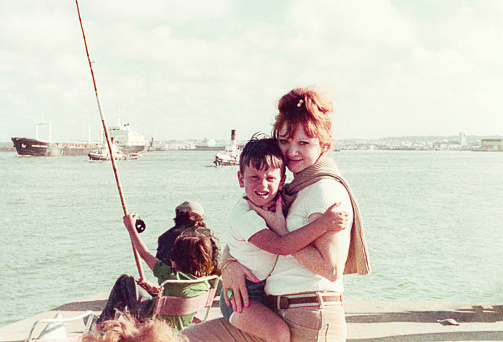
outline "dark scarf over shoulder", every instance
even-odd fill
[[[293,181],[284,187],[282,196],[286,211],[296,198],[299,191],[323,179],[334,179],[341,183],[346,189],[350,198],[354,216],[351,232],[351,238],[347,260],[345,266],[344,274],[350,274],[357,273],[362,276],[370,273],[370,264],[368,252],[365,239],[363,223],[359,208],[350,188],[340,173],[334,161],[326,155],[322,155],[322,157],[312,166],[294,175]]]

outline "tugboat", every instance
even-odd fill
[[[105,161],[110,160],[110,155],[106,149],[105,149],[89,153],[88,156],[91,162],[92,161]],[[115,153],[114,154],[114,159],[117,160],[134,160],[138,159],[143,155],[138,153],[134,153],[126,155],[119,151]]]
[[[236,130],[231,130],[231,140],[229,145],[227,146],[225,151],[218,151],[215,156],[214,163],[216,167],[227,166],[235,166],[239,165],[239,159],[241,152],[239,148],[237,147],[236,134],[235,135]]]
[[[113,137],[112,136],[111,140],[114,157],[115,160],[134,160],[139,158],[143,155],[140,153],[133,153],[125,154],[122,150],[118,148]],[[90,153],[88,155],[90,161],[103,161],[110,160],[111,156],[108,147],[106,147]]]

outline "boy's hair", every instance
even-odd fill
[[[240,156],[240,172],[244,173],[247,166],[252,166],[259,170],[263,169],[267,171],[270,168],[280,168],[282,177],[285,173],[286,169],[281,150],[280,150],[276,139],[267,137],[264,135],[256,132],[246,144],[243,149]]]
[[[171,260],[176,263],[176,267],[179,271],[199,277],[211,275],[215,269],[215,264],[213,259],[214,244],[212,244],[211,238],[207,235],[197,231],[185,231],[177,237],[173,246],[171,253]]]
[[[148,319],[145,323],[141,324],[138,320],[126,313],[123,320],[109,320],[102,323],[99,327],[99,331],[93,331],[83,336],[83,342],[156,342],[160,341],[171,342],[182,342],[187,341],[182,337],[178,336],[176,331],[172,327],[169,322],[161,318]]]
[[[204,221],[203,222],[203,218],[200,214],[193,212],[179,212],[174,219],[175,225],[178,226],[200,227],[206,227],[206,225]]]

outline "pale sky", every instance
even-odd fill
[[[156,0],[79,0],[80,7],[101,102],[107,122],[115,124],[119,110],[121,120],[146,136],[160,140],[177,139],[229,139],[231,129],[237,129],[238,140],[246,140],[256,131],[269,133],[279,97],[296,86],[319,85],[335,101],[334,136],[340,139],[419,135],[503,135],[503,1],[497,0],[307,0],[253,0],[190,0],[186,1]],[[0,2],[0,142],[10,141],[12,136],[35,137],[35,123],[44,120],[52,123],[52,141],[87,140],[89,126],[92,140],[99,140],[101,123],[74,0],[14,0]]]

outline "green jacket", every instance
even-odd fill
[[[164,295],[178,297],[185,297],[183,298],[194,297],[202,294],[210,289],[210,285],[207,281],[203,283],[200,283],[184,285],[180,284],[171,284],[165,287]],[[162,282],[166,280],[193,280],[198,278],[191,274],[187,274],[177,270],[159,260],[154,267],[154,275]],[[175,329],[178,331],[191,324],[196,312],[188,315],[175,316],[159,315],[164,319],[172,323]],[[154,307],[157,301],[157,297],[154,297],[153,304],[149,314],[152,315]]]

